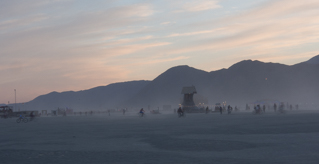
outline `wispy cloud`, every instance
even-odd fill
[[[146,17],[153,15],[154,11],[152,8],[153,7],[149,4],[139,4],[137,5],[128,6],[121,9],[124,10],[123,13],[126,13],[128,17],[129,16],[132,17],[130,16]]]
[[[203,34],[206,34],[215,32],[220,31],[223,29],[221,28],[212,30],[196,31],[192,32],[180,33],[174,33],[167,36],[168,37],[173,37],[188,36]]]
[[[247,47],[259,49],[276,49],[287,48],[298,45],[309,43],[317,42],[319,35],[318,30],[316,30],[319,26],[314,20],[319,20],[318,10],[313,7],[309,11],[309,6],[315,6],[319,5],[319,2],[310,0],[302,3],[295,1],[289,1],[289,6],[284,8],[284,12],[280,9],[284,2],[288,3],[287,1],[272,2],[270,6],[268,3],[259,7],[258,10],[254,9],[250,11],[230,17],[222,18],[218,21],[214,21],[210,24],[219,24],[223,28],[215,28],[215,30],[196,31],[184,33],[177,33],[168,35],[172,37],[183,36],[195,36],[201,34],[205,34],[205,36],[201,38],[196,38],[196,42],[185,41],[184,45],[188,45],[179,48],[177,47],[170,51],[173,54],[178,54],[197,51],[208,50],[220,50],[239,47],[243,48]],[[270,14],[264,13],[265,12],[270,12]],[[298,11],[298,15],[294,14]],[[207,27],[212,27],[211,25]]]
[[[161,25],[166,25],[175,24],[177,22],[162,22]]]
[[[147,59],[145,59],[141,62],[136,63],[137,65],[144,64],[142,65],[147,65],[156,64],[169,62],[181,60],[188,59],[190,58],[186,56],[183,56],[171,57],[159,58],[155,56],[156,57],[145,58]]]
[[[124,81],[136,79],[150,79],[168,68],[177,64],[187,64],[208,71],[229,66],[235,62],[249,58],[274,62],[293,63],[316,54],[319,49],[315,46],[308,46],[318,44],[319,32],[319,1],[315,0],[298,1],[294,0],[267,0],[260,4],[246,10],[237,7],[235,11],[230,9],[236,5],[229,6],[223,1],[212,0],[168,1],[161,3],[154,1],[143,2],[139,1],[99,1],[92,3],[84,1],[64,0],[48,1],[39,0],[21,1],[1,0],[0,5],[0,73],[7,78],[1,82],[0,90],[17,86],[15,85],[37,87],[39,92],[49,92],[53,90],[78,90],[119,81]],[[4,102],[4,98],[0,96],[0,103]],[[37,86],[32,83],[37,80]]]
[[[208,10],[212,9],[221,8],[221,7],[218,3],[218,1],[210,0],[193,0],[191,1],[183,1],[183,2],[181,5],[180,3],[181,7],[180,9],[175,11],[176,12],[195,12]]]
[[[149,17],[153,15],[154,11],[151,4],[139,4],[111,6],[106,9],[93,10],[88,12],[80,12],[68,5],[63,9],[62,4],[70,4],[70,1],[45,1],[30,0],[35,3],[27,2],[22,2],[18,4],[12,1],[1,1],[0,4],[0,47],[1,51],[0,70],[1,74],[7,77],[7,80],[1,82],[2,86],[14,85],[18,81],[24,81],[24,84],[32,85],[30,81],[35,80],[39,83],[38,89],[39,91],[42,85],[48,84],[52,81],[57,81],[49,87],[42,87],[48,92],[55,90],[53,87],[76,90],[83,88],[94,87],[98,83],[106,84],[127,78],[127,72],[130,70],[124,70],[121,65],[116,66],[105,65],[105,61],[111,60],[112,57],[140,51],[157,46],[163,46],[169,44],[168,42],[156,42],[144,43],[153,37],[149,35],[125,38],[125,35],[132,35],[145,29],[139,26],[134,28],[139,23],[147,21]],[[74,85],[79,79],[84,80],[88,78],[96,79],[90,82],[84,82],[78,85]],[[49,14],[50,11],[54,13],[50,8],[59,8],[58,11],[65,10],[61,13],[57,13],[53,15]],[[51,78],[42,78],[48,76],[49,73]],[[48,7],[48,11],[44,10]]]

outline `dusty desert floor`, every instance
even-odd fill
[[[26,123],[16,123],[16,118],[0,119],[1,134],[0,139],[0,163],[4,164],[21,163],[43,164],[48,163],[86,164],[113,163],[135,163],[139,164],[148,163],[178,163],[182,164],[189,163],[203,163],[216,164],[220,163],[241,164],[285,164],[319,164],[319,111],[300,110],[298,111],[289,111],[285,114],[279,114],[269,111],[262,115],[253,115],[247,112],[235,112],[230,115],[217,113],[203,114],[187,114],[185,118],[179,118],[173,112],[158,114],[147,114],[145,118],[139,118],[135,112],[123,114],[119,113],[113,113],[109,116],[105,114],[89,116],[43,117],[38,118],[34,121]]]

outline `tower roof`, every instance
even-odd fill
[[[181,94],[192,94],[197,93],[196,90],[195,86],[191,86],[189,87],[183,87]]]

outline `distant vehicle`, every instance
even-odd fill
[[[3,112],[8,112],[8,111],[12,112],[13,110],[12,111],[13,107],[11,106],[0,106],[0,113]]]
[[[12,111],[13,107],[11,106],[0,106],[0,117],[3,118],[8,118],[13,116],[13,109]]]

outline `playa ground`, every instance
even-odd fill
[[[173,112],[158,114],[151,114],[147,113],[145,118],[141,118],[134,112],[123,114],[118,113],[94,115],[90,116],[42,117],[27,123],[16,123],[16,118],[0,119],[1,134],[0,139],[0,163],[4,164],[21,163],[43,164],[56,163],[96,164],[101,163],[135,163],[139,164],[146,163],[178,163],[182,164],[189,163],[204,163],[257,164],[285,164],[309,164],[319,164],[319,111],[300,110],[298,111],[289,111],[285,114],[279,114],[269,111],[261,115],[254,115],[249,112],[234,112],[230,115],[217,113],[203,114],[187,114],[185,118],[179,118]]]

